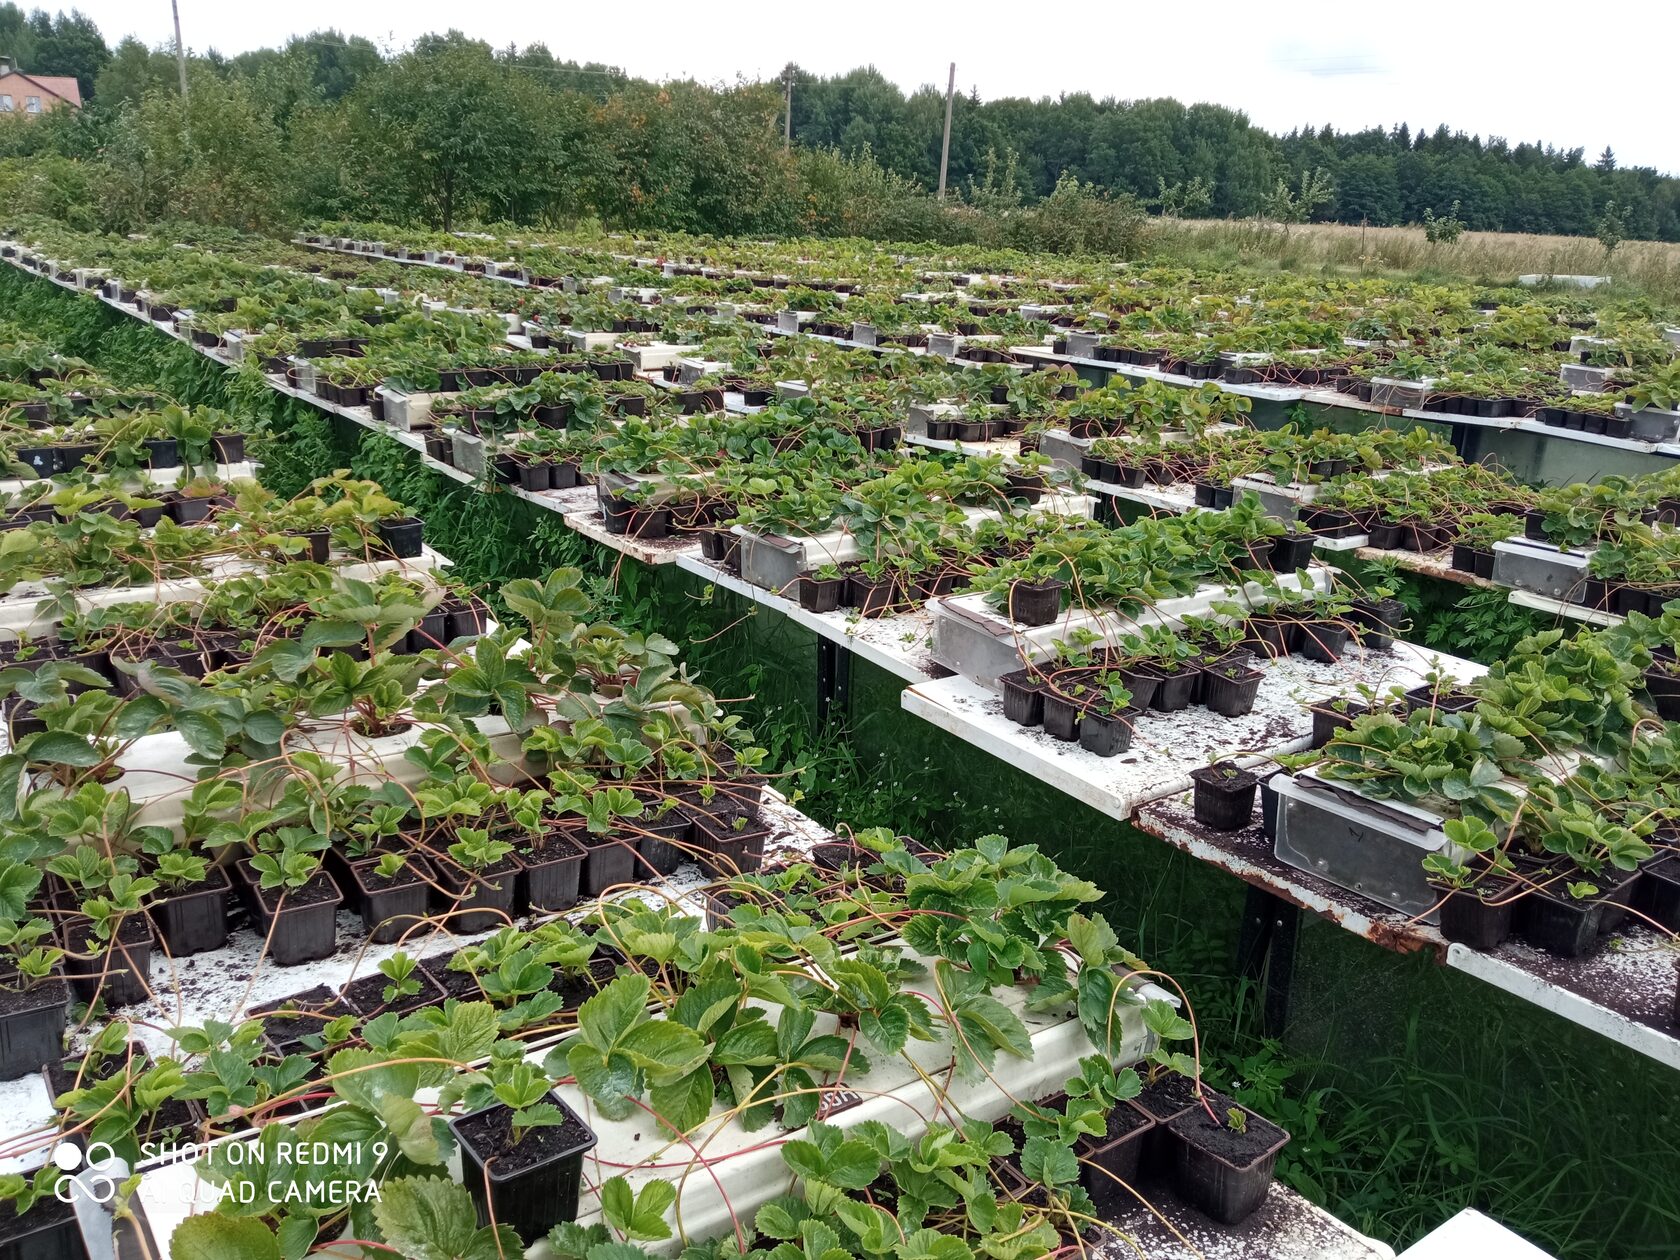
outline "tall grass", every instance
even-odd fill
[[[1596,238],[1467,231],[1453,244],[1430,244],[1421,227],[1363,227],[1334,224],[1296,225],[1286,229],[1249,220],[1157,220],[1152,221],[1147,254],[1202,265],[1377,273],[1398,272],[1492,284],[1509,284],[1517,275],[1610,275],[1617,282],[1667,302],[1680,302],[1680,244],[1643,241],[1626,241],[1609,258]]]

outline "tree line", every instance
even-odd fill
[[[324,30],[230,58],[213,53],[191,58],[188,101],[180,100],[174,54],[127,38],[112,49],[84,15],[23,10],[0,3],[0,45],[28,72],[75,75],[88,106],[0,128],[0,157],[34,159],[7,163],[0,190],[14,206],[63,215],[84,226],[125,231],[172,215],[255,229],[332,216],[449,226],[471,221],[558,225],[592,217],[614,226],[707,233],[836,234],[1125,253],[1135,246],[1145,211],[1185,217],[1271,217],[1389,225],[1451,215],[1473,229],[1593,235],[1610,204],[1628,237],[1680,241],[1680,181],[1646,168],[1622,168],[1608,148],[1590,164],[1581,152],[1447,131],[1301,129],[1275,137],[1224,106],[1069,95],[1053,100],[956,98],[950,157],[950,201],[934,202],[945,100],[934,87],[905,94],[871,67],[825,78],[790,66],[777,82],[720,87],[691,82],[648,83],[607,65],[559,60],[543,45],[497,50],[452,30],[388,58],[371,41]],[[793,147],[783,150],[783,95],[791,82]]]

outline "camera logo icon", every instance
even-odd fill
[[[98,1169],[116,1156],[114,1150],[107,1142],[93,1142],[85,1152],[73,1142],[60,1142],[49,1153],[49,1161],[64,1174],[54,1187],[54,1195],[61,1203],[72,1204],[82,1200],[104,1205],[114,1198],[118,1187],[115,1179]]]

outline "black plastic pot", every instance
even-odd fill
[[[69,987],[57,973],[25,989],[15,973],[4,980],[4,988],[0,990],[0,1080],[14,1080],[40,1070],[43,1065],[60,1062],[62,1056],[62,1043],[70,997]]]
[[[1351,618],[1362,630],[1360,637],[1363,647],[1372,650],[1385,650],[1392,645],[1395,633],[1406,624],[1406,611],[1402,601],[1392,598],[1354,602]]]
[[[1078,740],[1081,711],[1079,704],[1051,690],[1047,690],[1042,696],[1042,721],[1044,729],[1051,737],[1067,742]]]
[[[421,617],[419,623],[408,633],[406,646],[410,654],[428,650],[448,643],[451,639],[449,632],[449,611],[440,605]]]
[[[872,580],[859,573],[852,573],[847,580],[847,605],[855,608],[861,617],[872,618],[884,616],[900,598],[900,592],[896,581],[891,576]]]
[[[720,822],[704,814],[696,814],[693,833],[698,852],[696,856],[701,867],[717,875],[728,876],[758,871],[763,865],[764,847],[769,835],[768,830],[747,825],[737,829],[729,822]]]
[[[1049,624],[1057,618],[1061,608],[1061,598],[1065,584],[1057,578],[1041,583],[1014,582],[1008,592],[1008,614],[1011,620],[1023,625],[1036,626]]]
[[[26,465],[40,478],[50,478],[60,470],[59,448],[43,446],[41,447],[21,447],[16,450],[17,460]]]
[[[1157,667],[1150,668],[1160,680],[1150,703],[1151,708],[1160,712],[1176,712],[1189,706],[1193,699],[1196,688],[1200,681],[1200,671],[1187,665],[1174,670],[1168,670]]]
[[[1106,1221],[1116,1220],[1128,1213],[1137,1205],[1138,1199],[1131,1187],[1136,1185],[1146,1139],[1156,1122],[1144,1111],[1127,1100],[1117,1104],[1109,1114],[1107,1134],[1100,1138],[1089,1135],[1082,1136],[1076,1144],[1075,1153],[1080,1163],[1081,1184],[1092,1199],[1098,1217]]]
[[[499,1104],[448,1122],[457,1139],[463,1160],[463,1181],[475,1201],[480,1227],[494,1222],[511,1226],[527,1245],[545,1237],[555,1225],[576,1219],[582,1179],[583,1157],[596,1146],[597,1136],[555,1092],[547,1098],[565,1117],[564,1124],[528,1130],[521,1145],[510,1150],[512,1109]]]
[[[520,873],[518,860],[510,857],[481,872],[470,873],[450,863],[438,866],[439,883],[447,890],[441,902],[450,915],[447,921],[448,930],[460,934],[471,934],[490,930],[503,925],[517,914],[517,897]]]
[[[1297,623],[1264,614],[1256,614],[1248,619],[1244,627],[1245,635],[1241,645],[1257,656],[1267,659],[1275,659],[1289,655],[1295,644]]]
[[[609,534],[649,540],[665,538],[669,529],[670,511],[663,508],[648,508],[637,505],[625,504],[613,498],[603,498],[601,506],[605,528]]]
[[[1252,816],[1258,783],[1257,775],[1240,769],[1229,761],[1193,769],[1189,774],[1194,784],[1193,807],[1197,821],[1216,830],[1235,831],[1247,825]]]
[[[582,862],[579,886],[583,895],[595,897],[612,887],[632,882],[636,876],[638,840],[635,836],[618,833],[598,836],[584,834],[574,837],[586,855]]]
[[[1243,716],[1252,710],[1264,672],[1258,669],[1227,666],[1217,666],[1203,671],[1203,703],[1209,710],[1228,718]]]
[[[1609,869],[1596,881],[1601,890],[1598,898],[1605,906],[1598,925],[1601,935],[1613,932],[1624,926],[1630,918],[1632,908],[1637,898],[1640,885],[1644,882],[1642,872],[1638,870],[1628,872],[1617,869]]]
[[[190,889],[163,897],[150,908],[151,917],[171,956],[177,958],[221,948],[227,940],[227,911],[232,889],[225,867],[210,867],[204,882]]]
[[[424,522],[419,518],[407,517],[379,522],[378,532],[385,549],[392,556],[399,559],[407,559],[419,557],[422,551]]]
[[[685,861],[691,860],[693,848],[693,825],[691,819],[680,810],[670,810],[663,817],[637,820],[637,825],[643,833],[640,840],[639,855],[643,865],[657,875],[670,875]]]
[[[49,1194],[36,1201],[29,1211],[18,1216],[13,1200],[0,1202],[0,1260],[86,1260],[88,1254],[73,1206]]]
[[[73,470],[84,465],[92,465],[100,451],[96,444],[88,443],[62,444],[58,449],[58,472],[65,472]]]
[[[1042,679],[1023,669],[1000,676],[999,682],[1002,689],[1004,714],[1007,719],[1022,727],[1030,728],[1040,725],[1043,720],[1044,683]]]
[[[428,879],[432,870],[422,857],[409,856],[397,876],[387,879],[377,875],[378,858],[359,859],[348,864],[349,875],[355,891],[358,910],[370,941],[380,944],[396,940],[428,914],[432,892]]]
[[[323,565],[327,563],[330,556],[331,532],[325,528],[314,530],[300,530],[288,531],[288,537],[303,539],[305,547],[294,558]]]
[[[838,608],[846,579],[842,577],[821,579],[806,575],[799,579],[798,599],[800,606],[809,612],[820,613],[831,612]]]
[[[172,502],[169,506],[170,513],[177,523],[184,525],[198,523],[207,519],[213,506],[213,501],[208,498],[181,498]]]
[[[1204,1107],[1193,1107],[1168,1123],[1175,1142],[1173,1185],[1179,1196],[1220,1223],[1233,1227],[1248,1218],[1265,1200],[1273,1177],[1278,1155],[1291,1139],[1288,1133],[1244,1108],[1245,1128],[1239,1133],[1231,1129],[1226,1118],[1231,1101],[1209,1091],[1212,1117]]]
[[[1274,784],[1280,774],[1274,773],[1260,780],[1259,789],[1261,808],[1262,831],[1267,840],[1275,840],[1280,795]]]
[[[264,890],[257,886],[256,877],[247,862],[241,862],[241,871],[251,883],[251,903],[255,911],[255,930],[267,940],[267,954],[276,965],[287,966],[330,956],[334,952],[337,909],[344,898],[333,876],[324,871],[316,874],[302,890],[288,890],[283,898],[279,889]]]
[[[1397,524],[1379,521],[1372,524],[1368,531],[1368,546],[1381,550],[1393,550],[1401,545],[1401,527]]]
[[[70,953],[84,951],[92,923],[81,915],[74,915],[62,921],[60,926],[66,948],[64,972],[76,997],[85,1003],[102,998],[107,1008],[136,1004],[149,998],[149,970],[155,939],[150,920],[143,914],[126,916],[119,925],[114,939],[105,951],[88,958],[69,957]]]
[[[1118,712],[1102,713],[1087,709],[1078,720],[1078,739],[1082,748],[1100,757],[1110,757],[1128,750],[1132,743],[1135,721],[1140,715],[1137,709],[1129,708]]]
[[[738,568],[741,542],[740,536],[725,528],[704,527],[696,530],[701,546],[702,557],[727,566]],[[844,600],[846,582],[843,577],[839,581],[838,598]]]
[[[1671,854],[1660,858],[1643,869],[1637,905],[1643,914],[1667,930],[1680,932],[1680,857]]]
[[[462,603],[449,605],[446,612],[448,636],[451,640],[462,637],[475,637],[483,634],[488,624],[488,606],[476,598],[470,598]]]
[[[1646,689],[1659,716],[1665,721],[1680,721],[1680,674],[1669,673],[1654,664],[1645,671],[1644,678]]]
[[[215,461],[220,464],[236,464],[244,461],[245,455],[245,435],[241,433],[225,433],[213,436],[211,445]]]
[[[1474,890],[1456,889],[1447,892],[1440,910],[1440,931],[1448,941],[1463,944],[1470,948],[1485,951],[1494,950],[1510,936],[1519,899],[1513,895],[1513,885],[1507,881],[1496,884],[1478,884]]]
[[[1355,719],[1367,712],[1367,706],[1350,702],[1344,711],[1339,712],[1325,705],[1313,706],[1312,748],[1321,748],[1330,741],[1336,731],[1350,727]]]
[[[1299,645],[1300,654],[1308,659],[1325,663],[1336,663],[1346,651],[1351,627],[1343,622],[1331,620],[1308,621],[1302,624]]]
[[[1572,958],[1585,956],[1596,947],[1606,903],[1600,899],[1574,899],[1564,889],[1554,894],[1550,887],[1564,884],[1565,880],[1558,880],[1548,887],[1533,889],[1519,901],[1515,924],[1518,935],[1534,947],[1559,957]]]
[[[1312,534],[1291,534],[1272,538],[1273,546],[1267,560],[1274,572],[1291,573],[1309,565],[1316,540]]]
[[[145,438],[142,443],[146,451],[146,466],[153,470],[160,470],[180,467],[179,441],[174,438]]]

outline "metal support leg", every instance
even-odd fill
[[[852,654],[849,649],[825,637],[819,636],[817,640],[817,717],[819,727],[826,727],[836,718],[844,718],[849,708],[850,680]]]
[[[1262,1027],[1266,1036],[1281,1036],[1288,1021],[1300,917],[1299,908],[1259,888],[1249,887],[1247,892],[1238,945],[1237,964],[1239,974],[1262,983]]]

